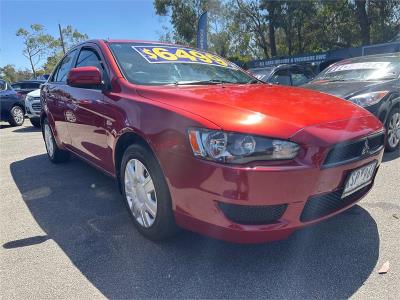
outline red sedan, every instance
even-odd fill
[[[385,136],[382,125],[372,114],[353,104],[325,94],[307,90],[263,84],[223,58],[213,54],[187,47],[139,41],[93,40],[79,45],[68,52],[58,65],[41,91],[43,110],[41,120],[47,153],[53,163],[66,162],[71,152],[117,180],[129,211],[139,231],[150,239],[168,238],[181,227],[217,238],[236,242],[253,243],[285,238],[297,229],[330,217],[352,206],[370,191],[382,158]]]

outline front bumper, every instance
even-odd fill
[[[287,237],[297,229],[313,224],[335,215],[356,204],[371,189],[373,182],[359,191],[345,198],[340,197],[345,181],[351,171],[373,161],[377,161],[375,176],[382,158],[383,149],[375,154],[355,162],[328,168],[322,168],[317,165],[294,164],[288,165],[241,167],[223,165],[185,156],[171,155],[164,168],[173,201],[173,210],[177,224],[183,228],[219,239],[241,243],[256,243],[283,239]],[[271,206],[275,209],[274,214],[279,213],[283,206],[284,210],[277,220],[269,224],[241,224],[236,221],[224,211],[223,205],[232,205],[246,207],[260,207]],[[328,212],[321,215],[320,210],[313,218],[313,212],[308,210],[310,201],[320,197],[323,204],[333,205],[333,209],[321,211]],[[329,204],[328,200],[333,202]]]
[[[173,210],[176,222],[180,226],[189,230],[227,241],[243,243],[256,243],[282,239],[287,237],[297,229],[313,224],[335,215],[354,205],[369,192],[383,156],[383,145],[376,151],[347,162],[326,167],[324,163],[330,150],[341,142],[364,139],[382,132],[382,125],[372,116],[368,119],[375,125],[369,127],[363,122],[353,122],[346,126],[347,131],[335,130],[341,123],[335,123],[312,127],[297,133],[293,140],[303,145],[302,150],[294,161],[264,164],[255,162],[245,166],[237,166],[220,164],[170,152],[165,152],[159,157],[171,193]],[[341,197],[346,180],[352,171],[374,161],[377,162],[371,183],[364,188],[344,198]]]
[[[25,100],[25,104],[26,116],[31,119],[32,118],[40,118],[41,110],[41,104],[40,100],[34,100],[28,101],[26,98]]]

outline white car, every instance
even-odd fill
[[[32,125],[39,128],[40,126],[41,101],[40,100],[40,89],[37,89],[33,91],[29,93],[28,93],[25,99],[25,104],[26,116],[29,118]]]

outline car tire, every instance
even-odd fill
[[[387,132],[387,136],[386,145],[385,147],[387,152],[392,152],[399,148],[400,142],[400,138],[397,131],[400,130],[400,109],[398,105],[391,110],[389,114],[385,125]]]
[[[49,158],[52,163],[61,163],[67,161],[70,157],[70,153],[64,150],[59,149],[55,140],[54,137],[53,133],[49,124],[46,119],[43,121],[42,132],[45,143],[46,150]]]
[[[31,118],[30,121],[33,126],[37,128],[40,128],[41,124],[40,123],[40,118]]]
[[[11,108],[10,113],[9,124],[12,126],[21,126],[24,122],[24,116],[25,114],[23,108],[20,106],[16,105]]]
[[[178,227],[176,226],[172,210],[172,203],[170,193],[159,163],[151,152],[152,151],[143,145],[135,144],[128,147],[125,151],[122,160],[120,170],[121,189],[127,209],[137,228],[142,235],[151,240],[163,240],[173,236],[178,232]]]

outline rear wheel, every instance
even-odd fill
[[[31,118],[30,121],[33,126],[37,128],[40,128],[41,124],[40,123],[40,118]]]
[[[9,124],[12,126],[21,126],[24,122],[24,112],[22,108],[20,106],[16,105],[11,108],[10,113]]]
[[[48,156],[51,162],[55,163],[59,163],[67,161],[70,157],[70,156],[69,152],[59,149],[55,141],[51,128],[46,119],[43,122],[43,126],[42,130],[46,148]]]
[[[165,239],[174,235],[177,231],[172,211],[171,199],[168,187],[160,167],[156,159],[146,147],[136,144],[128,147],[125,152],[122,160],[120,172],[122,190],[126,205],[131,216],[138,230],[146,237],[152,240],[158,240]]]
[[[390,152],[394,151],[395,149],[399,147],[400,141],[400,111],[399,107],[395,107],[390,112],[386,123],[387,135],[386,150]]]

